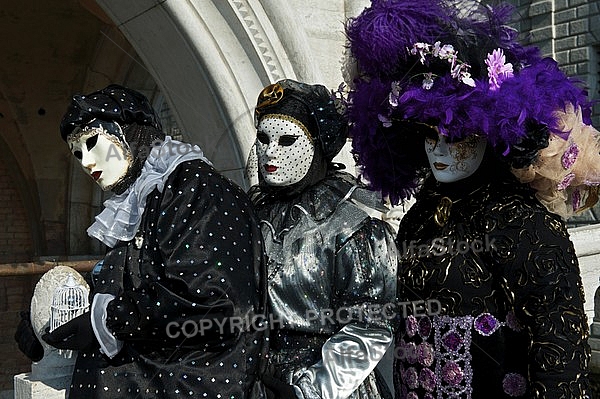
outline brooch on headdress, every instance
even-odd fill
[[[283,98],[284,92],[283,88],[280,84],[276,83],[265,87],[259,95],[255,109],[255,125],[258,121],[263,108],[277,103]]]

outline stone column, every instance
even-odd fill
[[[14,376],[14,399],[64,399],[71,380],[77,353],[69,350],[65,351],[54,348],[45,343],[41,338],[49,324],[51,311],[51,306],[55,290],[64,285],[70,274],[74,277],[77,283],[89,289],[88,285],[80,274],[72,268],[65,266],[56,266],[42,276],[35,288],[31,305],[31,318],[32,326],[38,339],[44,348],[44,357],[38,362],[33,362],[30,373],[22,373]]]
[[[594,301],[594,315],[590,330],[590,334],[589,343],[592,350],[592,356],[590,366],[591,372],[595,374],[600,374],[600,286],[595,290]]]

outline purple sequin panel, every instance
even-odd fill
[[[459,349],[463,343],[463,338],[455,331],[450,331],[442,338],[442,342],[445,347],[452,352],[456,352]]]
[[[417,333],[418,329],[418,323],[416,319],[413,315],[409,315],[406,319],[406,332],[408,336],[408,337],[412,337]]]
[[[420,384],[426,391],[431,392],[435,389],[436,383],[436,378],[435,373],[431,370],[427,368],[424,368],[420,371],[419,376],[419,380]]]
[[[396,349],[396,357],[400,360],[404,360],[410,364],[414,364],[418,362],[424,364],[420,359],[424,359],[423,349],[419,348],[414,342],[408,342],[408,343],[403,340],[401,340]]]
[[[405,378],[404,381],[409,389],[417,389],[419,385],[418,374],[415,368],[414,367],[410,367],[406,370],[405,374]]]
[[[417,348],[416,344],[413,342],[408,342],[410,343],[406,343],[405,347],[406,353],[406,357],[409,363],[412,364],[416,363],[418,359]]]
[[[417,350],[417,354],[418,362],[422,365],[428,367],[432,365],[434,360],[434,350],[431,344],[423,342],[418,345]]]

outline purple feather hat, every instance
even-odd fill
[[[514,9],[510,5],[486,6],[471,0],[421,0],[417,2],[406,0],[372,0],[371,6],[347,23],[346,30],[351,56],[357,64],[357,73],[350,85],[348,114],[350,119],[354,153],[364,178],[394,204],[411,197],[418,189],[423,177],[429,173],[429,166],[422,150],[424,130],[434,127],[454,141],[473,134],[484,135],[511,167],[512,157],[523,167],[532,162],[538,150],[547,144],[547,137],[539,137],[539,125],[556,134],[554,111],[568,103],[581,107],[589,121],[589,104],[584,90],[560,71],[554,60],[542,58],[537,47],[524,47],[517,42],[518,32],[508,26]]]

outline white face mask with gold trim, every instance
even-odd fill
[[[73,155],[79,160],[84,171],[105,191],[109,190],[122,179],[124,178],[132,162],[132,157],[130,149],[123,144],[117,137],[106,132],[100,121],[99,127],[91,127],[87,126],[80,130],[77,130],[67,138],[67,143]]]
[[[437,138],[429,137],[425,138],[425,150],[434,176],[437,181],[444,183],[448,183],[455,182],[470,176],[478,169],[481,163],[485,152],[486,144],[485,138],[476,136],[469,136],[463,140],[450,143],[446,141],[446,137],[438,133]]]
[[[257,129],[256,151],[258,158],[259,172],[267,184],[273,186],[288,186],[299,182],[305,177],[309,170],[313,160],[315,149],[303,125],[298,121],[285,115],[270,115],[262,118]]]

